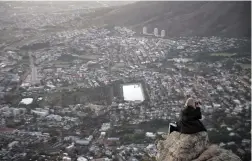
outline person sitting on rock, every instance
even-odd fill
[[[200,120],[202,118],[200,106],[200,102],[195,102],[193,98],[189,98],[186,100],[185,107],[181,110],[179,122],[177,124],[177,131],[181,132],[179,133],[190,134],[197,133],[203,131],[207,131],[205,127]]]

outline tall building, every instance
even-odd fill
[[[32,84],[36,84],[38,82],[37,75],[37,67],[33,66],[31,70],[31,80]]]
[[[0,127],[5,127],[6,123],[5,119],[3,118],[2,117]]]
[[[143,34],[147,34],[147,27],[143,27]]]
[[[166,33],[165,30],[162,30],[161,33],[161,37],[165,37]]]
[[[158,36],[158,28],[154,28],[154,34],[157,38]]]

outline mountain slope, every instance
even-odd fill
[[[196,1],[192,2],[170,1],[164,1],[160,2],[156,1],[150,2],[145,2],[141,1],[114,9],[106,14],[95,19],[95,21],[103,24],[116,25],[131,27],[139,32],[142,31],[143,26],[147,26],[148,32],[152,32],[155,27],[166,30],[167,35],[172,36],[219,36],[238,37],[245,36],[250,37],[251,25],[251,2],[219,1]]]

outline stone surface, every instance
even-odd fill
[[[158,153],[156,157],[157,161],[241,161],[241,159],[230,151],[223,149],[216,145],[210,145],[209,143],[208,136],[207,132],[201,132],[194,134],[183,134],[176,132],[174,132],[169,135],[165,137],[165,140],[159,141],[157,145]]]

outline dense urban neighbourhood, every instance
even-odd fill
[[[104,26],[72,27],[66,26],[59,30],[51,30],[53,25],[55,29],[65,22],[77,20],[66,13],[55,19],[51,15],[34,16],[38,19],[23,15],[25,20],[12,18],[10,22],[1,23],[0,32],[7,37],[1,37],[0,66],[0,160],[120,160],[130,161],[152,160],[156,153],[156,141],[162,134],[167,132],[169,122],[177,120],[184,103],[186,95],[196,96],[202,103],[203,123],[207,126],[210,141],[231,150],[245,160],[249,160],[251,156],[251,91],[251,57],[250,40],[245,38],[203,37],[171,37],[160,38],[150,35],[143,35],[125,27],[118,26],[108,27]],[[131,102],[123,100],[121,85],[128,83],[141,83],[146,99],[142,102]],[[48,28],[42,31],[43,26],[36,21],[43,21]],[[17,17],[22,15],[15,12]],[[23,33],[27,28],[28,34]],[[89,8],[89,12],[94,11]]]

